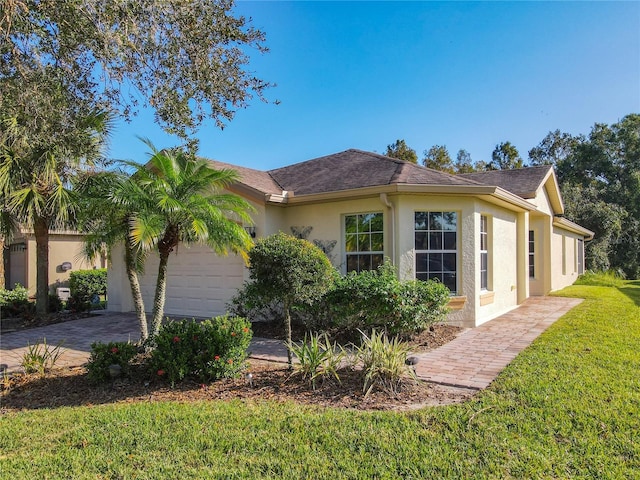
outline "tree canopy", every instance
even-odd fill
[[[640,114],[629,114],[613,125],[595,124],[588,135],[573,136],[557,130],[548,134],[539,145],[530,150],[529,155],[534,164],[552,164],[556,169],[565,203],[566,216],[596,233],[595,239],[587,244],[586,253],[588,267],[599,270],[613,268],[632,278],[640,278]]]
[[[423,161],[424,166],[430,168],[450,173],[455,173],[455,167],[446,146],[434,145],[430,149],[425,151]]]
[[[386,156],[398,159],[417,164],[418,159],[416,151],[407,145],[404,139],[399,139],[392,144],[388,145],[385,154]]]
[[[524,167],[524,162],[515,146],[510,141],[499,143],[492,152],[492,159],[488,166],[488,169],[493,170],[518,169]]]
[[[219,127],[232,118],[236,109],[246,107],[253,96],[264,99],[263,92],[270,85],[247,70],[250,49],[265,53],[264,33],[250,26],[247,18],[232,16],[233,0],[160,0],[138,1],[110,0],[5,0],[0,18],[0,34],[4,40],[0,43],[0,80],[4,98],[10,98],[12,108],[39,114],[32,120],[55,126],[56,109],[46,101],[46,95],[37,95],[36,110],[30,97],[41,90],[61,91],[72,100],[60,114],[64,118],[71,118],[88,109],[99,107],[117,110],[126,117],[132,115],[140,102],[154,108],[157,122],[170,132],[185,138],[207,118],[213,118]]]

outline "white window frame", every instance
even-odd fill
[[[384,213],[378,211],[361,213],[344,214],[342,223],[344,230],[344,269],[346,274],[353,270],[359,272],[371,269],[376,270],[384,261]],[[370,226],[368,230],[360,231],[360,227],[364,225],[360,221],[361,218],[380,215],[380,230],[371,230],[372,221],[365,222]],[[380,236],[382,244],[382,249],[372,250],[372,241],[373,235]],[[361,268],[360,263],[360,257],[370,256],[370,268]],[[355,217],[355,222],[356,230],[349,233],[347,224],[348,218]],[[356,261],[357,269],[350,268],[350,257],[359,257]],[[356,249],[349,250],[349,242],[353,240],[352,235],[355,235]],[[368,249],[361,249],[361,242],[368,238]]]
[[[437,278],[448,286],[454,296],[459,294],[459,265],[460,253],[459,249],[460,235],[460,216],[458,211],[447,211],[421,210],[414,212],[414,254],[415,278],[423,280]],[[441,215],[443,219],[447,215],[454,215],[455,225],[453,229],[444,220],[437,229],[437,215]],[[433,263],[440,264],[440,270],[430,270],[431,261],[431,255],[435,256]],[[453,272],[454,278],[453,284],[444,278],[447,272]],[[426,220],[422,218],[419,226],[418,215],[426,216]],[[445,270],[445,262],[454,269]],[[421,262],[426,268],[419,268]],[[440,261],[436,258],[441,254]]]
[[[489,216],[485,215],[481,215],[480,220],[480,285],[481,291],[489,291],[490,282],[489,273],[490,269],[489,258],[489,224],[490,226]]]

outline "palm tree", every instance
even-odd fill
[[[144,303],[139,282],[138,273],[143,271],[144,261],[148,253],[133,242],[130,226],[136,212],[140,210],[139,206],[145,202],[145,194],[135,182],[134,178],[121,171],[106,171],[97,173],[90,173],[79,178],[75,188],[81,196],[82,212],[80,219],[80,229],[85,232],[84,243],[84,253],[87,258],[92,259],[106,251],[110,254],[112,247],[122,242],[125,253],[125,265],[139,325],[141,343],[148,339],[148,329]]]
[[[96,110],[85,117],[74,119],[74,127],[60,134],[60,139],[52,138],[48,141],[33,142],[29,128],[17,117],[4,117],[0,123],[0,188],[4,210],[18,223],[33,230],[36,242],[36,311],[41,314],[47,313],[49,288],[48,269],[49,258],[48,243],[50,229],[73,227],[77,208],[77,194],[70,187],[71,178],[86,165],[91,165],[100,155],[111,126],[110,116],[105,112]]]
[[[235,194],[222,192],[225,188],[238,180],[238,172],[228,169],[213,170],[208,162],[179,149],[157,151],[151,143],[147,142],[152,151],[151,158],[145,166],[138,169],[133,176],[134,182],[145,195],[141,199],[139,212],[132,217],[130,234],[134,245],[144,250],[157,249],[160,258],[153,306],[151,336],[158,334],[164,314],[168,258],[179,244],[205,244],[219,254],[226,255],[230,251],[241,254],[244,258],[253,241],[241,224],[252,223],[250,213],[253,209],[249,203]]]

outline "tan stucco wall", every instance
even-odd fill
[[[99,258],[92,262],[82,256],[82,236],[71,234],[50,234],[49,241],[49,265],[48,274],[51,293],[55,293],[55,287],[68,287],[69,274],[73,271],[107,267]],[[25,283],[30,295],[35,295],[37,270],[36,257],[36,242],[33,234],[22,237],[16,237],[12,243],[19,243],[24,242],[26,246],[26,270]],[[64,272],[61,268],[62,262],[68,262],[72,263],[72,269]]]
[[[552,230],[551,240],[552,246],[550,289],[551,291],[561,289],[574,283],[577,279],[579,275],[577,262],[578,244],[577,240],[584,237],[554,226]]]

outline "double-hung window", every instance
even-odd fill
[[[529,231],[528,255],[529,278],[535,278],[535,232],[532,230]]]
[[[482,214],[480,225],[480,270],[481,290],[488,290],[488,245],[488,217]]]
[[[353,271],[375,270],[384,262],[384,255],[383,213],[376,212],[363,214],[345,215],[344,219],[345,225],[345,239],[346,267],[347,273]]]
[[[437,212],[415,212],[415,263],[416,278],[420,280],[434,279],[440,281],[451,290],[452,294],[456,294],[458,289],[457,284],[458,238],[458,216],[457,212],[449,212],[445,211]]]

